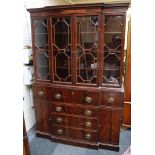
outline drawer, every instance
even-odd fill
[[[102,92],[101,95],[101,104],[104,105],[109,106],[113,106],[122,107],[123,101],[123,93],[121,92]]]
[[[76,116],[77,117],[73,116],[69,116],[61,114],[52,114],[51,119],[51,121],[53,124],[66,126],[69,127],[73,127],[80,128],[84,129],[97,130],[97,119],[93,119],[83,118]]]
[[[51,112],[62,113],[75,115],[89,117],[97,117],[97,113],[98,111],[97,107],[93,106],[86,106],[88,107],[84,106],[86,107],[82,106],[76,106],[76,104],[72,103],[74,104],[67,105],[65,104],[52,102],[51,105]]]
[[[98,92],[86,91],[79,90],[76,90],[72,91],[72,102],[75,103],[87,105],[98,105],[99,94]]]
[[[32,86],[33,94],[33,98],[36,99],[43,99],[48,100],[49,98],[49,88],[48,87],[40,86]]]
[[[75,103],[87,105],[98,105],[98,103],[99,93],[97,92],[87,91],[79,90],[65,89],[61,89],[51,88],[50,94],[51,100],[51,101],[58,102]]]
[[[51,132],[53,136],[63,137],[65,138],[69,138],[77,140],[88,141],[93,142],[97,142],[97,132],[93,132],[84,130],[76,129],[69,128],[53,125],[51,125]]]
[[[55,136],[67,137],[67,129],[63,127],[51,125],[51,134]]]
[[[97,132],[93,132],[82,130],[72,129],[68,129],[68,136],[69,138],[76,139],[84,141],[97,142]]]
[[[50,97],[51,101],[58,102],[67,102],[68,103],[69,102],[70,104],[71,100],[71,92],[67,89],[62,89],[50,88]]]

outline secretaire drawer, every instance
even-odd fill
[[[66,89],[62,88],[64,89],[58,88],[50,88],[50,97],[51,101],[58,102],[75,103],[87,105],[98,105],[98,103],[99,93],[94,91],[95,92],[91,91],[78,90],[72,89]]]
[[[60,103],[53,102],[51,103],[50,104],[51,108],[51,112],[62,113],[71,114],[80,116],[93,117],[97,117],[98,108],[94,106],[77,106],[75,105],[77,104],[73,103],[69,105]]]
[[[53,124],[66,126],[69,127],[73,127],[85,129],[97,130],[97,119],[84,118],[82,117],[76,116],[72,116],[64,114],[52,114],[51,117],[51,121]]]
[[[109,106],[113,106],[122,107],[123,99],[123,93],[121,92],[102,92],[101,97],[101,104],[104,105]]]
[[[44,86],[32,86],[33,94],[34,99],[43,99],[48,100],[49,98],[49,88]]]

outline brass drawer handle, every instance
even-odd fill
[[[60,123],[63,121],[61,117],[57,117],[56,120],[59,124]]]
[[[92,98],[90,97],[86,97],[85,100],[87,103],[91,103],[92,102]]]
[[[62,98],[61,97],[61,94],[55,94],[55,98],[58,99]]]
[[[57,106],[56,109],[57,113],[58,112],[62,111],[62,107]]]
[[[85,115],[90,116],[92,113],[92,111],[90,110],[85,110],[84,113]]]
[[[38,93],[39,97],[42,97],[44,93],[43,91],[39,91]]]
[[[58,129],[57,132],[60,136],[61,135],[63,134],[63,130],[62,129]]]
[[[109,97],[108,99],[108,103],[113,103],[114,102],[114,98],[113,97]]]
[[[91,135],[87,133],[86,135],[85,133],[85,138],[89,140],[90,138],[91,140]]]
[[[91,127],[92,123],[91,125],[91,122],[87,121],[86,123],[85,121],[85,126],[87,127]]]

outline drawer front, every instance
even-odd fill
[[[76,90],[72,91],[72,102],[75,103],[86,105],[98,105],[98,101],[99,95],[97,92],[85,91]]]
[[[51,101],[58,102],[75,103],[87,105],[98,105],[98,103],[99,93],[90,91],[75,90],[67,89],[62,89],[50,88],[50,95]]]
[[[51,134],[54,136],[67,137],[67,129],[63,127],[51,125]]]
[[[122,107],[123,101],[123,93],[119,92],[101,92],[101,104],[104,105],[109,106],[113,106]]]
[[[97,113],[98,111],[97,107],[80,107],[73,104],[71,105],[73,106],[64,105],[66,104],[56,103],[52,102],[51,105],[51,111],[54,112],[59,113],[63,113],[75,115],[89,117],[97,117]]]
[[[40,101],[40,99],[49,100],[49,88],[47,87],[38,86],[34,86],[32,87],[33,93],[33,98],[37,100],[39,99]]]
[[[59,126],[51,125],[51,132],[53,136],[63,137],[65,138],[69,138],[77,140],[87,141],[92,142],[97,142],[97,132],[86,131],[86,130],[73,129]]]
[[[68,137],[74,139],[83,140],[84,141],[97,142],[97,132],[93,132],[82,130],[68,129]]]
[[[59,114],[52,114],[51,119],[52,123],[57,125],[61,125],[69,127],[73,127],[80,128],[84,129],[97,130],[97,119],[80,118],[78,116],[76,117]]]
[[[70,91],[66,89],[62,89],[50,88],[50,97],[51,101],[58,102],[64,102],[71,103],[71,95]]]

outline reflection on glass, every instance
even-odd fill
[[[49,75],[49,66],[48,62],[49,64],[48,55],[48,51],[43,51],[37,50],[36,53],[36,64],[37,74],[37,78],[43,80],[43,79],[48,80],[50,78]]]
[[[97,59],[98,33],[98,17],[96,16],[84,16],[80,17],[77,17],[77,83],[81,83],[96,84],[97,70],[96,72],[97,66]]]
[[[49,68],[48,51],[48,36],[47,19],[42,19],[38,18],[40,19],[35,19],[33,23],[34,31],[35,50],[36,56],[36,73],[37,77],[36,78],[40,80],[48,80],[50,79]]]
[[[71,27],[71,21],[70,17],[60,17],[58,18],[52,18],[52,36],[53,40],[52,45],[53,61],[54,71],[54,81],[63,82],[71,82],[71,35],[70,31]]]
[[[46,48],[47,50],[48,44],[48,34],[47,23],[47,19],[35,19],[34,22],[35,39],[35,46],[38,48],[43,49],[41,48]]]
[[[116,32],[121,33],[122,31],[122,27],[123,29],[122,24],[123,26],[122,21],[122,16],[106,16],[105,19],[104,29],[105,33],[109,32],[113,33],[111,32]]]
[[[103,83],[107,84],[118,85],[119,85],[120,75],[120,64],[121,54],[121,50],[122,44],[121,46],[121,41],[122,25],[123,27],[122,20],[122,16],[105,16],[104,34],[104,64],[103,79]]]

